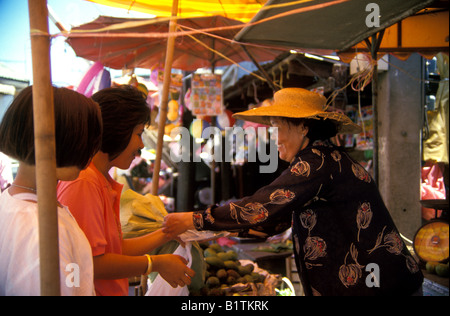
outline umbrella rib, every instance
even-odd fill
[[[199,30],[197,30],[198,32],[199,33],[204,35],[210,37],[221,40],[226,42],[235,43],[234,41],[228,38],[219,36],[219,35],[214,34]],[[240,55],[240,54],[239,50],[232,48],[234,47],[229,46],[229,48],[232,52],[232,55]],[[186,29],[190,31],[194,31],[195,29],[185,26],[183,26],[179,25],[180,29]],[[222,59],[224,59],[223,57],[219,55],[221,58],[212,59],[211,62],[216,62]],[[207,48],[212,51],[215,55],[217,55],[216,50],[208,46]],[[197,41],[201,41],[197,39],[192,35],[188,34],[187,36]],[[206,45],[205,47],[208,45],[204,44]]]
[[[255,74],[244,68],[234,61],[227,57],[221,53],[217,51],[214,52],[217,54],[228,61],[234,64],[243,70],[249,73],[257,78],[262,81],[266,81],[266,79],[260,76]],[[211,50],[208,46],[199,40],[194,37],[195,36],[188,35],[188,36],[201,45]]]
[[[216,35],[216,34],[209,33],[201,30],[196,30],[199,32],[198,33],[211,37],[233,44],[236,43],[234,40]],[[238,55],[243,55],[243,53],[239,51],[240,50],[231,46],[227,46],[231,52],[231,56]],[[224,59],[227,60],[227,58],[225,58],[219,54],[218,53],[217,55],[215,50],[209,47],[207,48],[212,51],[213,51],[214,54],[219,56],[220,57],[211,60],[211,62],[216,62]],[[195,31],[195,29],[185,26],[179,25],[180,30],[181,29],[186,29],[189,31]],[[256,45],[244,43],[237,43],[242,46],[246,46],[263,47],[260,45]],[[194,36],[189,34],[188,35],[189,37],[195,40],[196,40]]]

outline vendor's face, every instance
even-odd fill
[[[275,118],[271,118],[271,125],[277,128],[278,132],[277,145],[278,150],[280,159],[281,159],[290,163],[294,160],[296,155],[300,150],[305,148],[308,144],[309,140],[306,136],[308,129],[302,125],[296,126],[289,123],[279,118],[273,117]]]
[[[145,125],[143,124],[139,124],[134,128],[133,133],[130,140],[128,145],[124,151],[116,158],[111,161],[111,165],[124,170],[128,169],[135,157],[139,155],[139,151],[143,149],[144,145],[142,139],[142,135],[144,131]]]

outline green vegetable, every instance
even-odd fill
[[[212,248],[208,248],[204,250],[204,256],[205,258],[209,257],[213,257],[217,256],[217,254]]]
[[[206,285],[211,288],[219,287],[220,285],[220,281],[217,277],[211,276],[213,277],[209,277],[206,282]]]
[[[435,268],[436,274],[442,277],[448,277],[449,275],[449,265],[448,263],[446,264],[439,263]]]
[[[218,256],[212,256],[214,257],[209,257],[205,258],[206,263],[207,263],[211,266],[217,268],[225,268],[225,266],[224,261],[217,257]]]

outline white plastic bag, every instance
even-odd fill
[[[189,296],[189,291],[187,286],[174,288],[168,283],[158,274],[152,284],[148,279],[148,290],[145,296]],[[183,257],[188,261],[187,266],[191,269],[192,262],[191,249],[192,245],[189,241],[185,246],[186,247],[178,246],[178,247],[173,254],[175,255],[179,255]]]
[[[230,233],[225,231],[217,231],[219,232],[211,231],[203,231],[191,230],[187,230],[187,231],[179,235],[180,239],[184,242],[197,241],[203,241],[211,239],[216,239],[220,237],[225,237],[229,235],[230,235]]]

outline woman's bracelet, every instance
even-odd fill
[[[144,275],[147,275],[151,273],[152,271],[152,260],[150,255],[149,254],[145,254],[146,258],[147,256],[148,262],[147,269]]]

